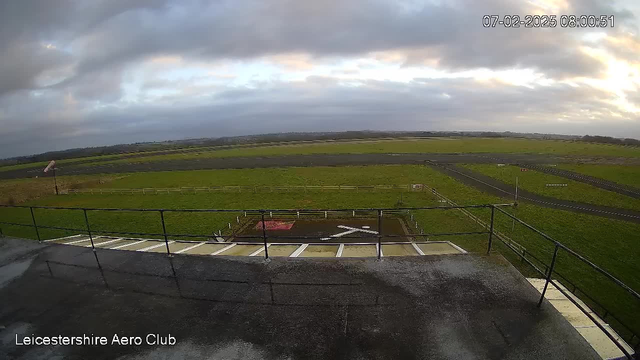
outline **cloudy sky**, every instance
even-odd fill
[[[591,134],[640,138],[640,5],[638,1],[580,0],[327,0],[317,1],[295,0],[104,0],[4,0],[0,2],[0,158],[77,147],[160,140],[239,135],[291,131],[384,130],[475,130]],[[601,29],[541,29],[483,28],[482,17],[486,14],[614,15],[614,28]]]

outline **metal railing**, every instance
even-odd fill
[[[421,229],[420,233],[413,233],[409,232],[402,234],[383,233],[383,220],[384,215],[405,216],[410,215],[410,211],[427,210],[475,209],[489,209],[493,212],[495,207],[512,206],[512,204],[484,204],[480,205],[382,208],[323,209],[142,209],[120,208],[77,208],[46,206],[22,206],[0,205],[0,207],[29,209],[32,224],[16,223],[0,220],[0,224],[15,226],[30,227],[35,230],[37,241],[42,241],[40,229],[67,231],[88,234],[92,249],[96,248],[93,240],[95,234],[150,236],[160,237],[164,240],[167,254],[171,255],[169,244],[169,237],[178,238],[208,238],[217,237],[224,240],[261,239],[264,246],[265,258],[269,259],[268,248],[270,240],[284,240],[293,239],[302,240],[313,239],[317,240],[319,236],[285,236],[269,234],[266,228],[266,216],[273,217],[279,217],[290,216],[298,218],[305,215],[328,218],[329,214],[337,215],[341,217],[364,217],[377,219],[377,233],[371,236],[377,241],[368,243],[377,245],[377,257],[381,259],[382,253],[383,239],[403,238],[408,239],[427,239],[431,237],[488,234],[489,239],[487,252],[489,253],[493,234],[486,230],[478,231],[426,233]],[[199,234],[171,233],[167,231],[165,220],[165,213],[215,213],[242,214],[246,217],[251,216],[258,216],[262,225],[262,233],[259,237],[254,235],[244,235],[233,233],[229,235],[215,234]],[[93,229],[90,223],[88,213],[96,211],[115,212],[127,212],[158,213],[162,229],[161,233],[104,230]],[[33,209],[82,211],[85,224],[85,228],[73,228],[38,224],[35,214]],[[429,243],[429,241],[396,241],[395,244],[416,244]],[[362,239],[362,236],[353,236],[345,235],[340,239]]]
[[[629,359],[633,358],[631,354],[612,332],[600,323],[585,306],[574,299],[552,276],[556,275],[572,286],[575,292],[578,288],[564,276],[558,273],[555,268],[560,251],[569,254],[602,275],[629,294],[640,306],[640,294],[602,268],[566,246],[502,209],[515,204],[483,204],[481,205],[459,205],[419,207],[337,209],[141,209],[119,208],[80,208],[37,206],[22,206],[0,205],[5,208],[18,208],[29,209],[31,224],[0,221],[1,224],[34,228],[38,241],[42,241],[40,229],[71,231],[88,234],[92,250],[96,251],[94,235],[98,234],[156,236],[163,238],[168,256],[172,256],[169,244],[169,237],[200,238],[210,238],[212,235],[168,233],[165,221],[165,213],[229,213],[242,214],[246,217],[258,215],[262,227],[260,236],[235,234],[227,235],[218,234],[224,240],[249,238],[262,240],[265,259],[269,258],[268,248],[271,240],[290,239],[318,239],[318,236],[277,236],[270,234],[266,227],[266,216],[273,217],[293,216],[298,218],[302,215],[324,216],[326,218],[331,214],[344,217],[350,215],[354,217],[358,215],[370,218],[374,215],[377,220],[377,234],[370,236],[377,241],[365,243],[377,245],[377,257],[381,259],[383,240],[388,238],[423,239],[440,236],[488,234],[487,254],[491,253],[493,237],[497,238],[545,279],[545,284],[537,306],[541,306],[549,284],[553,285],[604,332]],[[413,211],[428,210],[451,210],[458,209],[475,218],[475,222],[484,227],[483,231],[437,233],[429,233],[383,234],[383,220],[384,215],[407,216]],[[162,228],[162,233],[145,233],[139,232],[96,230],[91,228],[88,213],[93,211],[158,213]],[[502,214],[539,235],[555,246],[552,258],[549,265],[520,246],[514,246],[514,242],[495,230],[494,223],[497,214]],[[74,228],[39,225],[35,214],[34,209],[79,211],[83,213],[85,228]],[[589,300],[605,310],[607,315],[612,317],[632,335],[626,339],[637,350],[640,345],[640,336],[630,327],[585,292],[581,291]],[[490,209],[490,222],[486,223],[468,212],[468,209]],[[417,244],[430,243],[429,241],[418,241],[402,242],[388,242],[388,244],[413,243]],[[544,266],[544,271],[530,260],[534,259]],[[361,236],[344,236],[343,239],[356,238],[362,239]]]
[[[537,306],[541,306],[549,284],[551,284],[569,300],[593,322],[624,354],[629,359],[634,359],[633,355],[627,349],[616,337],[617,334],[608,329],[591,313],[589,308],[569,294],[567,289],[562,286],[561,283],[553,279],[554,274],[567,283],[573,286],[573,294],[578,289],[576,285],[565,277],[556,271],[556,266],[560,251],[569,255],[583,263],[596,272],[603,276],[632,297],[639,306],[635,308],[640,308],[640,294],[620,280],[608,272],[578,253],[522,220],[498,207],[493,207],[492,210],[497,210],[519,224],[539,235],[554,246],[553,254],[549,265],[529,252],[528,255],[546,268],[543,270],[529,259],[526,254],[510,246],[505,242],[504,244],[530,266],[546,280],[539,300]],[[636,354],[640,346],[640,337],[638,333],[623,321],[585,292],[580,291],[590,302],[594,303],[604,309],[605,313],[602,317],[603,321],[607,316],[611,316],[619,324],[631,335],[624,340],[634,347]],[[495,219],[492,218],[492,226]]]

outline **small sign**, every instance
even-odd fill
[[[46,173],[55,166],[55,160],[52,160],[44,170],[45,174]]]
[[[424,186],[423,184],[412,184],[411,186],[413,190],[422,190]]]
[[[498,167],[503,167],[506,165],[504,164],[497,164]]]
[[[520,171],[523,172],[528,171],[528,169],[526,168],[520,168]]]
[[[547,187],[566,187],[569,185],[567,184],[546,184]]]

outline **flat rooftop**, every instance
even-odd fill
[[[173,358],[248,359],[398,359],[599,359],[598,355],[566,320],[548,303],[537,309],[538,291],[501,256],[449,255],[382,258],[275,258],[268,262],[261,258],[176,255],[170,258],[166,254],[100,249],[94,254],[90,248],[52,244],[39,244],[32,240],[2,238],[0,245],[0,358],[32,359],[61,357],[83,359],[135,358],[140,359]],[[114,335],[146,337],[148,333],[176,338],[176,345],[101,346],[16,346],[16,339],[31,335],[40,336],[105,336],[111,341]]]

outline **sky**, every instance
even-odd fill
[[[332,0],[312,1],[290,0],[89,0],[4,0],[0,2],[0,158],[72,148],[126,143],[286,132],[366,130],[482,131],[513,131],[640,138],[640,3],[636,0]],[[613,16],[614,27],[587,28],[532,28],[482,27],[483,15],[520,15],[580,15]]]

